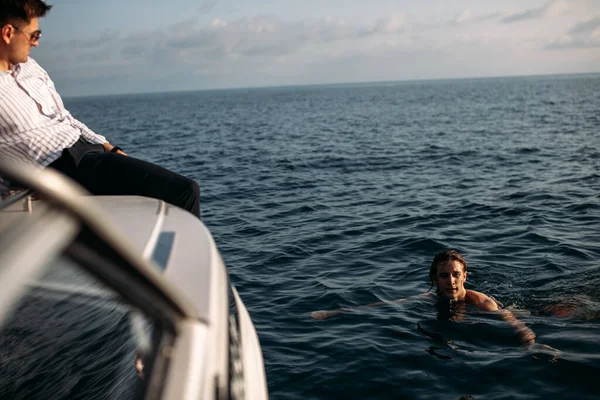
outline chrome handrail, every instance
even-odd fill
[[[22,164],[18,164],[13,161],[0,159],[0,175],[21,186],[29,188],[58,207],[75,216],[133,268],[151,285],[157,289],[175,308],[179,314],[185,317],[200,320],[197,309],[169,282],[165,279],[163,275],[129,244],[129,240],[123,236],[110,222],[101,208],[89,197],[85,189],[58,172],[51,169],[40,169]]]
[[[16,203],[24,199],[27,201],[27,206],[25,210],[31,212],[31,199],[27,197],[30,196],[35,192],[31,189],[23,189],[15,194],[11,195],[4,199],[0,200],[0,210],[7,208]]]

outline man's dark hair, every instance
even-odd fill
[[[433,287],[434,283],[437,272],[438,267],[452,261],[458,261],[463,267],[464,272],[467,273],[467,264],[462,255],[458,251],[454,250],[446,250],[446,251],[436,254],[430,268],[429,276],[431,284],[430,291]]]
[[[22,20],[28,22],[35,18],[43,17],[53,7],[40,0],[0,0],[0,26],[8,23],[14,20]]]

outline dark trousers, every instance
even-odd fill
[[[70,177],[94,195],[137,195],[159,199],[184,209],[200,218],[200,190],[198,185],[192,180],[151,163],[130,157],[104,151],[102,145],[91,145],[80,140],[72,148],[64,150],[62,156],[48,166]]]

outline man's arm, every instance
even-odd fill
[[[88,142],[92,144],[104,144],[109,142],[105,137],[94,132],[84,124],[72,116],[70,112],[65,107],[62,98],[56,89],[54,82],[52,80],[46,71],[33,59],[29,57],[27,62],[34,70],[36,75],[42,76],[46,82],[46,86],[58,109],[59,119],[61,120],[65,120],[73,127],[81,132],[81,136]]]
[[[66,118],[70,125],[80,131],[83,138],[88,142],[92,144],[103,144],[109,142],[105,137],[94,132],[88,127],[84,124],[71,115],[69,111],[65,110],[63,111],[67,113]]]
[[[67,119],[72,126],[80,131],[83,138],[88,142],[92,144],[102,144],[106,152],[110,152],[115,147],[109,143],[105,137],[94,132],[84,124],[79,121],[75,118],[67,111],[65,110],[67,114]],[[127,155],[126,153],[121,150],[117,150],[116,154]]]
[[[517,319],[510,311],[506,310],[499,310],[499,315],[500,313],[502,319],[509,323],[513,328],[519,337],[522,344],[530,345],[535,343],[536,336],[534,332],[523,322]]]
[[[493,311],[498,312],[502,319],[510,324],[519,337],[522,344],[526,344],[529,345],[535,343],[536,334],[531,329],[527,327],[525,323],[519,320],[508,310],[500,310],[497,303],[490,297],[482,293],[471,290],[467,290],[467,296],[470,302],[471,303],[480,309],[486,311]]]
[[[106,152],[110,152],[115,146],[109,143],[105,137],[94,132],[84,124],[79,121],[75,118],[69,113],[65,110],[68,113],[67,118],[70,124],[81,132],[82,137],[88,142],[92,144],[102,144]],[[121,150],[117,150],[115,153],[127,156],[127,154]]]
[[[361,306],[337,309],[338,310],[322,310],[311,313],[311,318],[318,320],[323,320],[337,315],[341,313],[351,312],[358,309],[362,309],[381,305],[397,303],[401,303],[407,301],[425,297],[433,296],[433,294],[429,292],[418,295],[406,298],[393,301],[383,301]]]
[[[47,73],[36,61],[31,58],[27,61],[35,68],[37,69],[39,74],[43,74],[46,80],[48,90],[50,91],[53,98],[58,100],[56,104],[61,117],[65,119],[70,125],[80,131],[82,136],[88,143],[95,144],[102,144],[106,152],[110,152],[114,146],[110,144],[105,137],[96,133],[84,124],[71,115],[71,114],[65,107],[61,97],[56,88],[53,81]],[[116,154],[127,155],[121,150],[117,150]]]
[[[102,144],[106,152],[110,152],[116,147],[107,142],[103,143]],[[126,156],[127,156],[127,154],[119,148],[114,153]]]
[[[497,311],[503,320],[509,323],[518,335],[522,344],[531,344],[535,343],[536,334],[531,329],[527,327],[525,323],[519,320],[508,310],[500,310],[497,303],[490,297],[482,293],[471,290],[467,290],[467,296],[470,302],[471,303],[480,309],[486,311]]]

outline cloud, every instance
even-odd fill
[[[600,27],[600,16],[595,17],[589,20],[578,23],[569,30],[569,33],[574,35],[592,32]]]
[[[546,44],[544,48],[547,50],[582,49],[591,48],[596,48],[600,47],[600,17],[596,17],[589,20],[583,21],[578,23],[569,29],[568,33],[557,39],[551,41]]]
[[[469,9],[465,9],[465,10],[455,17],[451,22],[452,23],[456,24],[460,24],[473,21],[474,17],[472,11]]]
[[[504,23],[511,23],[548,17],[554,17],[564,15],[570,12],[573,8],[573,4],[571,1],[563,0],[552,0],[537,8],[532,8],[521,12],[508,15],[500,20]]]
[[[212,1],[208,1],[206,2],[202,5],[201,6],[199,10],[200,13],[208,13],[214,9],[218,2],[218,0],[214,0]]]
[[[459,25],[471,23],[480,22],[496,18],[502,15],[498,12],[480,15],[476,15],[469,9],[465,9],[460,13],[453,18],[449,22],[450,25]]]
[[[156,78],[169,73],[172,69],[183,68],[186,74],[224,75],[236,68],[256,72],[269,70],[285,64],[300,66],[317,60],[332,60],[344,54],[356,54],[359,48],[373,48],[378,43],[383,43],[389,38],[400,39],[406,23],[406,14],[393,14],[369,24],[352,22],[333,17],[295,21],[287,21],[268,15],[245,17],[230,21],[217,18],[201,25],[199,17],[186,19],[187,24],[177,23],[147,31],[124,34],[117,31],[107,31],[91,39],[82,39],[48,43],[36,50],[34,57],[51,69],[58,80],[83,82],[88,77],[93,81],[98,81],[97,76],[107,76],[113,71],[141,80],[152,76]],[[179,29],[170,29],[174,25]],[[155,69],[148,66],[160,66]]]
[[[43,59],[46,62],[61,65],[66,69],[73,67],[77,68],[83,65],[93,64],[104,65],[110,64],[115,58],[120,58],[118,50],[122,41],[122,36],[118,31],[112,30],[108,30],[91,38],[73,39],[60,42],[51,42],[45,43],[39,48],[35,50],[34,57]]]
[[[188,24],[186,29],[149,32],[143,34],[129,35],[126,46],[120,51],[122,55],[131,57],[148,56],[158,49],[175,58],[188,57],[192,53],[196,56],[207,55],[236,59],[243,57],[276,56],[280,57],[292,54],[303,48],[310,46],[324,47],[329,43],[342,42],[350,40],[368,40],[369,38],[403,33],[406,22],[406,14],[394,14],[369,25],[351,24],[342,19],[330,17],[317,20],[306,20],[294,22],[287,22],[272,16],[245,17],[229,22],[217,18],[201,28],[194,24]],[[152,42],[147,38],[158,38]]]
[[[439,17],[417,18],[402,12],[371,20],[328,17],[297,20],[286,20],[269,14],[234,19],[187,16],[185,20],[136,32],[107,31],[90,39],[84,38],[44,44],[32,54],[50,72],[57,85],[69,92],[129,92],[196,89],[205,88],[350,81],[478,75],[513,74],[524,64],[535,73],[534,64],[550,70],[557,53],[538,51],[594,48],[598,46],[598,17],[575,24],[564,36],[549,41],[544,32],[520,32],[520,27],[497,23],[504,14],[497,13],[477,14],[468,8],[451,18],[449,14],[440,21]],[[551,15],[561,10],[559,2],[551,2],[536,10],[537,15]],[[582,50],[577,53],[582,59],[595,50]],[[556,26],[555,20],[545,22],[548,27]]]
[[[574,38],[567,35],[559,39],[550,42],[545,45],[545,49],[550,50],[580,49],[600,48],[600,40],[595,40],[578,38]]]
[[[125,46],[121,51],[121,55],[125,56],[126,57],[135,57],[144,55],[146,53],[146,49],[144,46],[140,45],[128,45],[130,46]]]
[[[406,14],[402,13],[403,14],[393,14],[389,17],[378,20],[377,23],[368,31],[372,34],[383,33],[397,33],[402,32],[406,22]]]
[[[49,43],[48,47],[51,47],[55,49],[59,48],[72,49],[87,49],[92,50],[106,47],[108,44],[113,42],[121,37],[120,31],[116,30],[111,30],[109,29],[97,35],[93,38],[73,39],[61,42]]]

